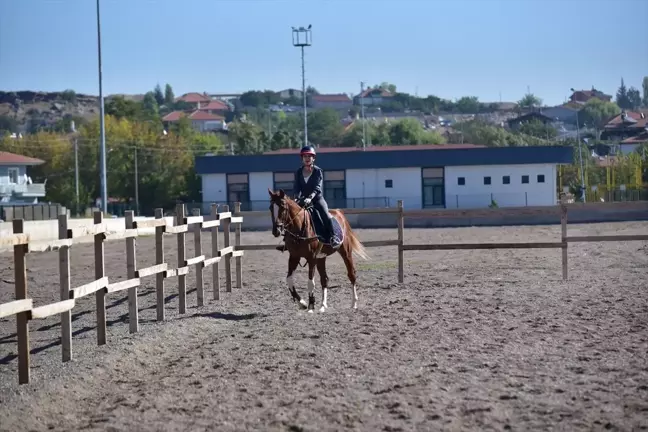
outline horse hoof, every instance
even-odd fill
[[[313,309],[309,309],[308,312],[309,313],[314,313],[314,310]]]
[[[319,310],[320,313],[322,313],[326,311],[326,308],[323,306],[321,306]]]

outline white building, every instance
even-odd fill
[[[319,149],[315,164],[324,169],[324,195],[331,208],[395,207],[402,198],[407,209],[434,208],[481,208],[496,203],[499,207],[556,205],[557,199],[557,164],[572,164],[573,155],[571,147],[554,146],[546,147],[505,147],[491,148],[467,145],[421,146],[373,147],[365,151],[353,148],[335,148]],[[243,210],[268,210],[268,189],[283,189],[292,196],[294,174],[301,164],[297,149],[285,149],[271,154],[244,156],[201,156],[196,159],[196,171],[202,178],[203,203],[241,203]]]

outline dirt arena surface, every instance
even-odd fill
[[[155,276],[146,278],[139,293],[140,333],[128,334],[127,291],[108,296],[108,345],[96,347],[94,296],[81,299],[73,311],[73,362],[61,363],[59,316],[30,322],[32,357],[31,384],[17,386],[15,318],[0,320],[0,430],[120,430],[127,431],[274,430],[307,431],[348,430],[376,431],[467,430],[647,430],[648,424],[648,242],[575,244],[569,248],[570,281],[561,281],[561,250],[445,251],[405,252],[405,284],[397,284],[397,256],[395,247],[370,248],[371,261],[359,261],[359,310],[350,311],[351,295],[341,259],[337,256],[327,262],[332,285],[327,313],[306,314],[293,303],[285,285],[287,254],[271,251],[245,252],[243,289],[223,294],[219,303],[211,299],[211,269],[206,270],[207,305],[197,309],[195,291],[189,294],[187,314],[177,315],[177,279],[166,280],[167,322],[155,322]],[[552,241],[559,239],[560,226],[406,230],[406,243]],[[56,251],[28,255],[28,291],[38,306],[58,299],[58,263]],[[93,280],[93,248],[89,244],[72,247],[72,287]],[[648,223],[570,225],[569,234],[648,233]],[[106,243],[106,272],[112,282],[126,279],[125,240]],[[0,304],[13,299],[13,256],[0,254]],[[138,268],[154,264],[154,238],[138,238]],[[357,230],[362,241],[395,238],[396,230]],[[243,234],[243,243],[275,243],[268,232]],[[166,236],[167,262],[175,263],[175,236]],[[306,268],[300,268],[295,279],[301,294],[306,294]],[[187,235],[188,257],[193,257],[193,237]],[[203,234],[203,250],[210,251],[209,234]],[[188,288],[194,287],[194,268],[188,275]],[[320,306],[321,292],[317,278],[316,309]]]

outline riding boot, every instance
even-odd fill
[[[339,240],[335,234],[333,226],[332,217],[328,217],[327,219],[326,217],[326,222],[330,240],[330,243],[333,248],[337,248],[339,245]]]

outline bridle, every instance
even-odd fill
[[[304,223],[303,224],[304,230],[306,225],[306,208],[300,206],[301,208],[297,215],[291,216],[284,198],[279,204],[272,200],[269,208],[272,214],[274,228],[278,230],[280,235],[285,235],[287,234],[300,241],[317,239],[317,236],[311,237],[306,237],[285,228],[287,225],[295,226],[291,224],[302,214],[303,214]],[[273,208],[276,205],[279,209],[276,219],[274,216]]]

